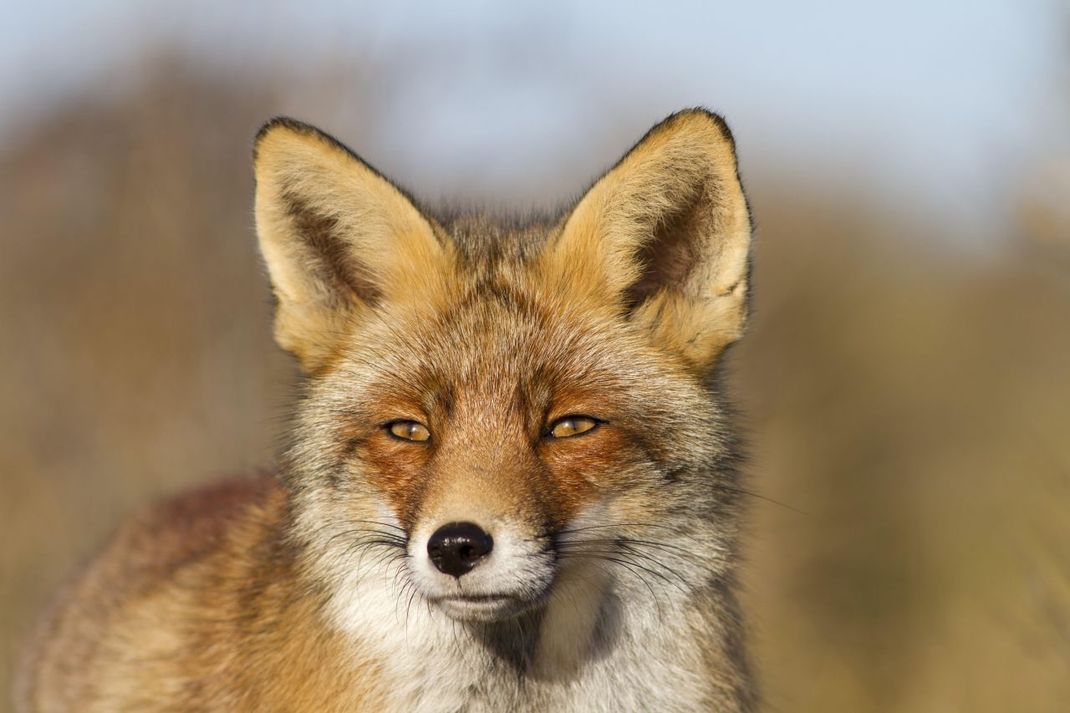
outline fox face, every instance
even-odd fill
[[[277,300],[276,337],[308,374],[284,471],[294,496],[292,536],[308,555],[308,569],[340,598],[369,579],[389,584],[404,607],[415,599],[454,620],[497,622],[543,607],[575,573],[619,579],[623,589],[670,581],[683,567],[709,572],[734,536],[733,446],[711,379],[719,356],[741,335],[746,317],[750,222],[730,135],[719,118],[699,110],[676,114],[654,128],[562,217],[507,226],[483,216],[434,217],[338,142],[313,128],[288,120],[272,121],[257,136],[257,232]]]

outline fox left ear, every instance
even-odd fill
[[[313,373],[328,365],[366,314],[381,304],[418,296],[425,302],[432,299],[449,263],[449,246],[436,236],[435,227],[404,193],[333,138],[313,127],[282,117],[266,124],[257,135],[255,154],[256,192],[256,223],[260,246],[278,303],[275,322],[276,342],[296,356],[306,372]]]
[[[546,254],[551,274],[559,280],[559,289],[584,289],[591,297],[611,304],[649,332],[656,343],[675,350],[700,371],[710,367],[725,348],[741,336],[746,322],[751,222],[738,172],[733,139],[722,118],[704,110],[694,109],[674,114],[654,127],[615,166],[589,189],[560,227]]]

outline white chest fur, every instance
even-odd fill
[[[336,625],[351,635],[362,653],[380,662],[388,710],[410,713],[444,713],[450,711],[571,711],[695,710],[710,686],[691,629],[686,625],[682,597],[677,590],[642,592],[621,587],[607,576],[564,578],[557,585],[554,596],[541,616],[498,624],[491,632],[452,620],[394,581],[379,577],[352,580],[337,588],[331,607]]]

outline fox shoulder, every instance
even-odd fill
[[[107,545],[62,592],[23,661],[17,695],[23,710],[65,710],[92,699],[97,691],[113,687],[106,679],[122,649],[110,645],[115,631],[128,610],[155,593],[179,571],[203,561],[232,543],[238,521],[259,522],[264,529],[285,507],[287,495],[275,477],[265,474],[206,486],[147,508],[120,528]],[[139,646],[147,643],[125,639],[121,645]],[[245,528],[248,536],[255,538],[254,528]],[[143,636],[152,637],[155,632],[146,630]]]

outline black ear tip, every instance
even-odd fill
[[[726,121],[722,115],[707,108],[702,106],[697,106],[680,110],[672,114],[663,121],[660,125],[668,125],[676,122],[696,119],[712,123],[726,140],[734,147],[734,140],[733,135]]]
[[[280,129],[286,129],[294,131],[303,132],[307,131],[309,127],[301,122],[285,116],[276,116],[264,123],[258,130],[255,135],[253,143],[253,156],[254,162],[258,158],[259,150],[262,141],[270,134]]]
[[[312,125],[299,120],[283,116],[278,116],[271,119],[261,126],[256,135],[254,141],[253,153],[254,163],[257,159],[261,143],[267,136],[281,130],[294,134],[315,139],[336,150],[340,151],[361,163],[367,168],[378,174],[376,170],[367,164],[364,160],[345,144],[330,134]]]
[[[279,129],[285,129],[297,133],[306,134],[316,134],[320,133],[315,127],[298,120],[284,116],[276,116],[264,123],[258,130],[255,135],[254,142],[254,156],[255,158],[257,148],[266,136]]]

